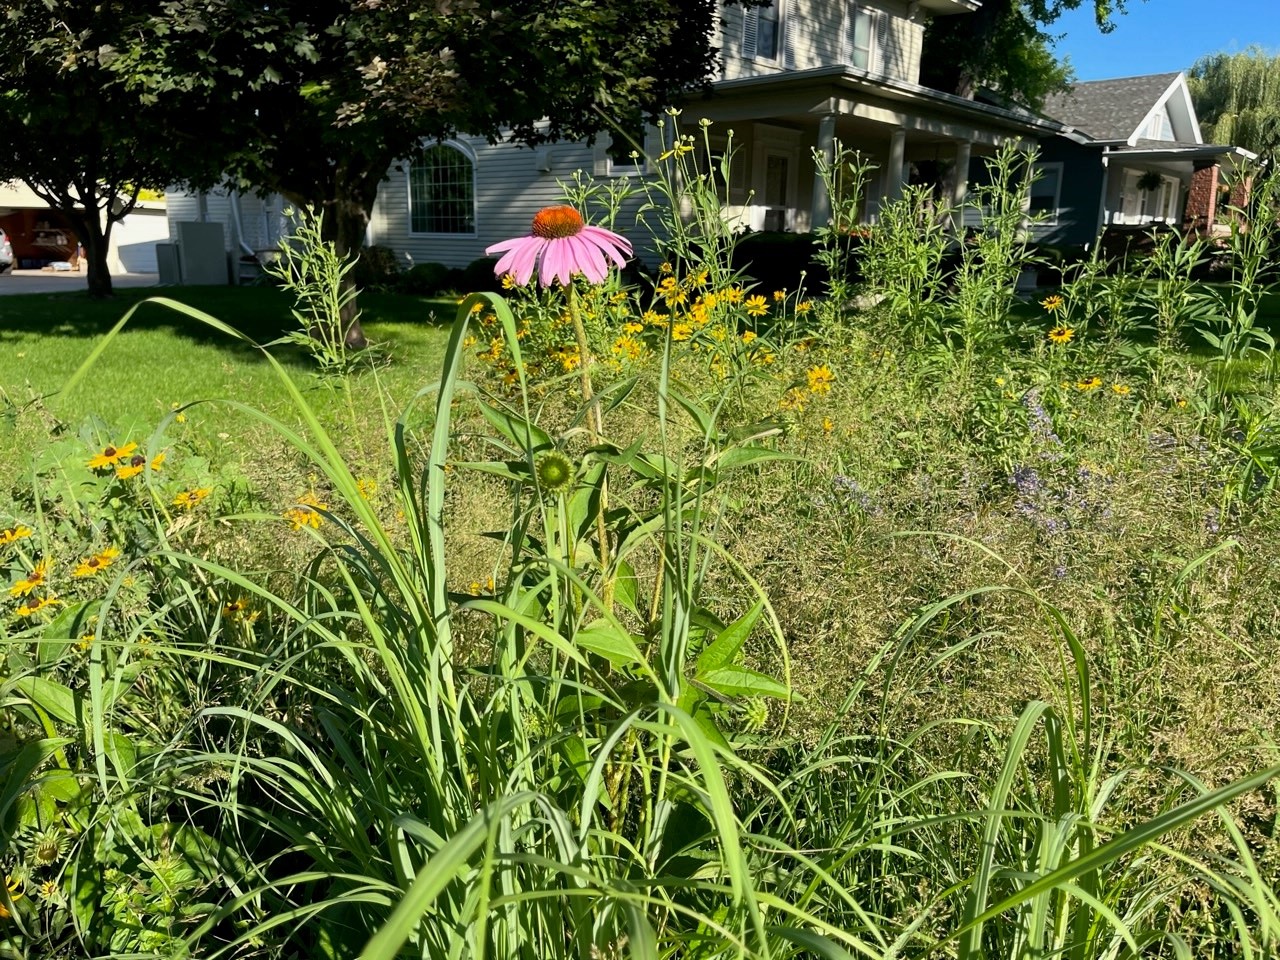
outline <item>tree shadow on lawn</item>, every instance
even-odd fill
[[[199,344],[213,346],[237,354],[240,359],[263,360],[261,351],[165,305],[142,302],[157,297],[169,298],[208,314],[264,345],[297,328],[289,295],[274,287],[219,287],[136,288],[122,289],[110,300],[93,299],[84,293],[21,294],[0,298],[0,343],[15,343],[33,335],[91,339],[104,335],[135,305],[142,304],[123,330],[163,329]],[[454,302],[410,296],[369,292],[360,294],[363,324],[405,323],[430,327],[452,319]],[[291,365],[308,363],[303,351],[294,347],[276,351],[277,358]]]

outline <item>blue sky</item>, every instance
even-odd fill
[[[1080,8],[1066,14],[1048,30],[1064,35],[1055,48],[1059,55],[1068,54],[1080,81],[1174,71],[1189,68],[1200,56],[1221,51],[1235,52],[1255,43],[1280,54],[1280,0],[1127,0],[1127,13],[1118,17],[1116,30],[1103,36],[1095,26],[1092,0],[1083,0]]]

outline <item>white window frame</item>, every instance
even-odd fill
[[[1049,215],[1037,221],[1040,226],[1056,226],[1059,222],[1061,211],[1061,204],[1064,170],[1064,163],[1059,161],[1039,162],[1034,164],[1033,169],[1034,173],[1038,175],[1036,183],[1041,182],[1050,171],[1056,173],[1055,191],[1051,211],[1047,211]],[[1030,203],[1030,194],[1028,194],[1028,203]]]
[[[457,140],[451,139],[437,142],[424,142],[421,148],[425,151],[438,147],[445,147],[457,151],[468,161],[471,171],[472,187],[471,207],[471,230],[443,232],[437,231],[414,231],[413,226],[414,188],[412,170],[414,161],[412,157],[405,165],[406,189],[406,203],[408,222],[408,235],[412,237],[433,238],[474,237],[479,235],[477,158],[473,150],[466,144]]]
[[[844,34],[844,48],[847,53],[848,66],[870,73],[876,73],[880,65],[880,36],[882,12],[863,4],[850,2],[845,5],[846,14]],[[867,65],[859,68],[854,62],[856,27],[858,19],[861,15],[866,15],[869,28],[867,52]]]
[[[743,31],[741,49],[741,54],[744,59],[771,64],[781,63],[785,46],[786,12],[785,8],[786,0],[773,0],[771,11],[777,13],[776,20],[777,24],[775,40],[776,52],[772,57],[760,54],[758,49],[760,9],[753,7],[743,9]]]
[[[600,177],[643,177],[652,173],[650,159],[653,149],[653,128],[646,122],[641,140],[641,156],[638,164],[615,164],[609,153],[613,143],[613,131],[606,130],[596,138],[593,150],[593,161],[594,175]]]

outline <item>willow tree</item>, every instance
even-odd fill
[[[1188,83],[1204,137],[1208,142],[1238,146],[1267,157],[1274,157],[1280,144],[1280,55],[1272,54],[1257,45],[1232,54],[1218,53],[1199,59],[1189,72]]]

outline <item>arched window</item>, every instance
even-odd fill
[[[409,167],[410,232],[414,234],[475,234],[475,162],[458,146],[442,143],[427,148],[412,160]]]

